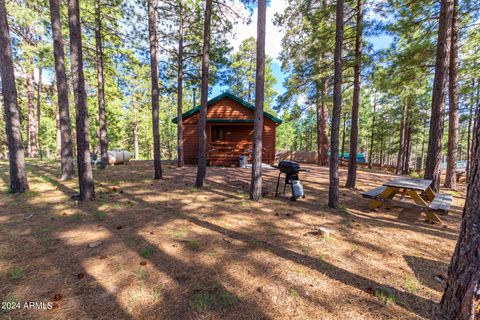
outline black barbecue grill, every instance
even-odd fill
[[[298,174],[303,171],[304,172],[309,171],[305,169],[301,169],[299,163],[289,160],[283,160],[279,162],[278,166],[273,166],[279,170],[279,173],[277,181],[276,192],[275,196],[278,197],[278,192],[280,181],[281,174],[285,174],[285,180],[283,194],[285,194],[287,184],[290,184],[291,186],[292,195],[290,199],[293,201],[300,197],[304,197],[303,193],[303,189],[300,183]],[[296,193],[294,189],[294,185],[299,185],[302,190],[300,195]]]

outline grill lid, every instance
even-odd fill
[[[297,162],[289,160],[284,160],[280,161],[278,166],[281,172],[286,173],[298,173],[300,170],[300,166]]]

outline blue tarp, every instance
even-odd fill
[[[357,153],[357,162],[361,163],[365,163],[366,161],[365,155],[362,153]],[[343,157],[345,160],[349,160],[350,156],[350,154],[349,152],[345,152],[343,153]],[[340,151],[339,156],[339,158],[342,158],[342,154]],[[328,155],[330,156],[330,152]]]

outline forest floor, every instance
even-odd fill
[[[309,165],[311,172],[300,175],[307,198],[292,203],[287,197],[274,198],[277,170],[264,170],[266,198],[255,204],[248,200],[249,169],[208,167],[206,188],[198,189],[192,187],[197,168],[164,164],[164,180],[153,181],[153,163],[148,161],[137,161],[103,170],[95,170],[97,201],[78,203],[69,198],[77,188],[77,180],[63,182],[58,180],[59,168],[57,163],[28,160],[30,190],[22,195],[7,195],[8,164],[0,161],[0,299],[2,306],[20,307],[13,310],[0,310],[0,317],[7,319],[313,319],[400,319],[435,318],[444,287],[440,278],[445,276],[458,233],[466,186],[461,184],[458,191],[452,191],[454,203],[448,216],[442,216],[445,226],[432,225],[399,209],[382,208],[375,212],[368,211],[368,200],[361,197],[360,192],[380,185],[394,176],[385,173],[361,170],[358,174],[358,190],[340,189],[341,210],[327,208],[328,168]],[[26,301],[54,303],[51,311],[23,308]],[[322,236],[317,233],[319,226],[331,229],[331,235]],[[341,185],[345,182],[346,170],[342,168],[340,173]]]

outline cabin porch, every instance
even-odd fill
[[[253,141],[253,133],[254,131],[253,122],[245,123],[228,123],[207,123],[207,163],[211,166],[239,166],[239,156],[247,156],[248,163],[252,163]],[[269,152],[267,148],[263,148],[263,155],[262,162],[267,163],[273,163],[274,161],[275,153]]]

